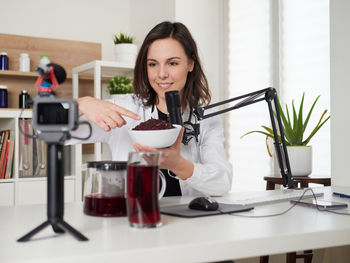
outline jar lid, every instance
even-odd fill
[[[0,85],[0,89],[6,89],[7,91],[8,87],[5,85]]]
[[[1,52],[0,55],[7,55],[7,52]]]
[[[87,162],[87,168],[95,168],[101,170],[107,171],[126,170],[127,162],[115,161],[93,161],[91,162]]]
[[[28,53],[21,53],[20,56],[27,57],[29,56]]]

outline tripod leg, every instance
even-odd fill
[[[37,233],[39,232],[47,226],[51,224],[47,221],[45,221],[45,222],[41,224],[37,227],[16,241],[20,242],[24,242],[27,241],[33,236]]]
[[[63,145],[56,143],[47,143],[47,150],[48,153],[47,158],[48,167],[47,190],[47,216],[48,220],[40,225],[36,228],[16,241],[21,242],[28,241],[31,237],[44,228],[49,225],[51,225],[55,233],[61,233],[68,232],[80,241],[87,241],[88,239],[76,230],[63,220],[64,208],[64,183],[63,160]]]
[[[57,225],[61,228],[67,232],[71,234],[77,239],[80,241],[88,241],[88,238],[87,238],[79,232],[76,230],[63,220],[61,220],[57,222]]]
[[[51,224],[54,232],[57,233],[62,234],[60,233],[65,233],[65,231],[56,224]]]

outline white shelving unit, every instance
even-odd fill
[[[134,64],[129,64],[117,62],[96,60],[73,68],[72,72],[72,76],[73,98],[75,99],[79,97],[79,78],[83,76],[86,77],[86,75],[93,75],[94,83],[94,97],[100,99],[102,98],[102,86],[101,79],[107,77],[112,78],[116,75],[123,75],[130,76],[133,74]],[[77,144],[79,145],[75,145],[73,149],[75,162],[74,169],[74,174],[82,180],[82,148],[81,144]],[[95,143],[94,148],[94,160],[101,160],[102,152],[102,147],[101,143]],[[76,192],[82,196],[82,186],[76,188]]]
[[[47,197],[47,189],[46,185],[47,179],[46,177],[29,177],[27,178],[19,177],[19,139],[20,135],[19,124],[19,117],[24,118],[32,118],[32,110],[24,110],[21,115],[21,109],[0,109],[0,130],[15,130],[14,160],[12,178],[10,179],[0,179],[0,205],[8,205],[41,204],[46,203]],[[75,175],[65,175],[65,202],[74,202],[78,197],[75,193],[75,185],[79,184]]]

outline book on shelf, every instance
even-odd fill
[[[9,140],[7,140],[6,145],[4,159],[2,164],[2,168],[1,179],[5,179],[5,174],[7,162],[9,147]]]
[[[4,139],[5,132],[2,130],[0,132],[0,157],[1,155],[2,147]]]
[[[7,160],[5,176],[5,179],[9,179],[14,177],[12,175],[13,171],[14,147],[15,138],[15,134],[14,130],[12,130],[10,131],[9,144],[8,155]]]
[[[1,133],[3,133],[0,153],[0,177],[3,179],[2,177],[3,171],[5,168],[5,161],[4,163],[5,158],[6,150],[8,147],[8,139],[10,131],[11,130],[5,130]]]
[[[1,152],[2,146],[4,133],[1,129],[0,134],[0,154]]]
[[[9,179],[11,175],[7,174],[7,171],[10,172],[12,161],[12,160],[10,161],[11,158],[13,158],[14,142],[14,130],[10,130],[9,132],[8,130],[8,138],[6,144],[4,159],[2,163],[2,172],[0,175],[1,179]]]

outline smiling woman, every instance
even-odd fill
[[[183,89],[181,93],[181,101],[183,108],[187,106],[191,108],[194,108],[202,104],[209,104],[211,97],[209,90],[207,79],[202,69],[200,58],[198,54],[197,46],[189,30],[182,23],[177,23],[163,22],[152,29],[146,37],[140,49],[135,67],[134,76],[134,88],[137,89],[137,93],[141,99],[145,100],[145,106],[157,105],[158,96],[151,83],[152,79],[149,74],[153,71],[153,67],[157,68],[160,75],[160,84],[168,85],[172,77],[176,78],[177,84],[182,78],[182,83]],[[172,75],[168,76],[170,68],[174,67],[174,70],[171,69]],[[169,79],[164,80],[165,76]],[[168,89],[173,90],[173,87]]]
[[[183,48],[177,40],[170,38],[155,40],[150,46],[147,55],[147,68],[148,78],[151,86],[156,93],[158,98],[157,108],[163,112],[166,112],[165,93],[166,91],[175,90],[179,91],[181,95],[186,83],[188,73],[192,72],[194,64],[193,59],[187,57]]]
[[[194,195],[223,195],[231,189],[232,179],[232,168],[226,157],[221,119],[217,116],[201,122],[199,138],[193,139],[182,145],[183,127],[173,144],[168,147],[151,148],[151,140],[142,140],[147,146],[131,141],[127,131],[136,126],[140,120],[144,122],[152,118],[168,121],[165,91],[179,91],[184,120],[190,120],[194,118],[192,113],[194,108],[209,103],[211,98],[207,80],[203,72],[196,44],[186,26],[180,23],[163,22],[157,25],[149,32],[140,48],[135,65],[133,85],[134,95],[128,95],[122,99],[103,101],[88,97],[78,99],[80,114],[86,117],[95,124],[91,139],[84,142],[105,142],[110,146],[113,160],[125,161],[130,151],[146,151],[151,152],[158,151],[162,152],[160,167],[166,178],[166,186],[165,196]],[[160,139],[154,132],[155,140]]]

